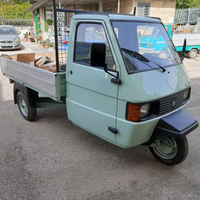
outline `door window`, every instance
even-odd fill
[[[100,24],[82,23],[78,25],[76,37],[75,52],[75,62],[78,62],[85,65],[89,65],[90,67],[90,56],[91,44],[94,43],[105,43],[106,45],[106,62],[108,67],[111,68],[115,69],[115,65],[113,57],[108,43],[104,29],[102,25],[103,24]]]

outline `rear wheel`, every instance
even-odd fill
[[[188,53],[188,55],[190,59],[194,59],[197,55],[198,52],[197,49],[193,49],[189,51],[191,52]]]
[[[169,138],[164,136],[159,136],[155,142],[156,142],[156,147],[149,147],[149,148],[151,152],[157,160],[167,165],[176,165],[184,161],[188,154],[188,148],[189,150],[188,142],[186,137],[184,137],[180,139]]]
[[[36,107],[30,104],[30,103],[25,95],[20,90],[17,94],[17,101],[18,107],[22,115],[26,120],[31,121],[35,120],[36,116]]]

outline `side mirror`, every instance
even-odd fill
[[[106,47],[105,43],[92,43],[91,47],[90,56],[90,65],[95,67],[103,67],[105,72],[110,75],[116,78],[112,78],[111,81],[112,82],[119,85],[121,84],[121,80],[119,78],[119,72],[113,69],[107,68],[106,59]],[[109,72],[109,71],[117,73],[117,76],[116,76]]]
[[[106,47],[105,43],[92,43],[91,47],[90,56],[90,65],[93,66],[100,67],[104,67],[105,70],[105,67],[107,71],[107,64],[105,63],[106,57]]]
[[[184,39],[183,47],[182,52],[182,57],[180,58],[182,62],[183,60],[185,55],[186,47],[186,39]]]

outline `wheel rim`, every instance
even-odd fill
[[[175,157],[178,151],[178,149],[175,139],[166,137],[162,137],[161,139],[160,137],[160,145],[156,146],[158,147],[153,147],[155,153],[160,157],[164,159],[171,159]]]
[[[196,57],[196,51],[192,51],[191,53],[191,57],[194,58]]]
[[[167,54],[165,52],[161,52],[159,56],[161,58],[166,59],[167,58]]]
[[[28,108],[25,100],[21,97],[19,99],[19,107],[23,115],[27,117],[28,115]]]

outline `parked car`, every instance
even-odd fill
[[[0,28],[0,50],[7,50],[20,49],[21,47],[21,41],[19,35],[17,31],[14,27],[15,26],[1,25]]]

